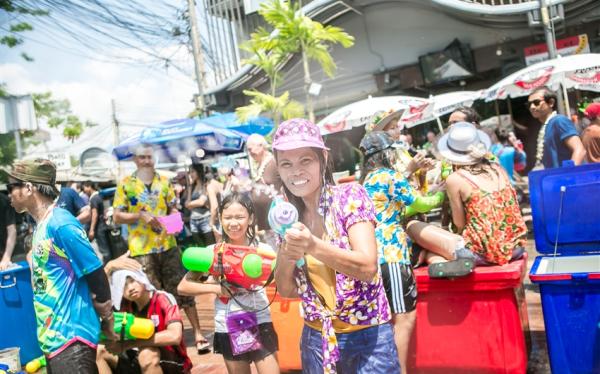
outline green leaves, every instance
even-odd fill
[[[49,12],[45,10],[29,8],[15,3],[23,3],[12,0],[0,0],[0,9],[6,13],[8,13],[11,21],[20,15],[41,16],[49,15]],[[17,34],[24,32],[33,30],[33,27],[28,22],[20,22],[9,25],[8,30],[9,34],[0,37],[0,45],[4,45],[10,48],[16,47],[24,42],[22,38]],[[21,53],[21,57],[28,62],[33,61],[33,58],[25,53]],[[18,15],[9,15],[10,13],[14,13]]]
[[[353,46],[354,38],[338,27],[332,26],[325,26],[301,14],[297,4],[292,4],[288,1],[272,0],[261,4],[260,14],[265,20],[276,31],[270,42],[278,47],[281,53],[300,53],[304,51],[309,58],[319,63],[328,76],[333,76],[336,66],[328,48],[332,44],[339,44],[346,48]]]
[[[242,62],[258,67],[269,77],[271,88],[271,94],[267,95],[254,90],[243,92],[250,98],[250,104],[235,111],[242,121],[269,111],[277,124],[280,118],[286,119],[303,116],[303,109],[300,103],[290,100],[287,91],[279,97],[275,96],[276,87],[280,85],[283,79],[280,70],[288,59],[290,54],[303,53],[310,59],[316,61],[330,78],[335,74],[336,65],[329,51],[330,44],[339,44],[346,48],[351,47],[354,43],[354,38],[338,27],[332,26],[325,26],[302,14],[297,3],[281,0],[271,0],[261,3],[259,13],[275,31],[271,32],[261,26],[253,33],[248,41],[239,47],[253,55]],[[313,118],[311,99],[307,93],[307,104],[309,112],[309,117]],[[304,75],[310,82],[310,72],[306,60]]]
[[[244,122],[265,112],[270,112],[276,120],[277,123],[279,119],[287,119],[299,117],[303,115],[304,111],[302,104],[289,98],[289,92],[285,92],[279,97],[263,93],[256,90],[245,90],[244,95],[251,97],[249,105],[236,108],[236,114],[240,121]]]
[[[63,136],[73,142],[83,133],[85,127],[91,127],[96,125],[95,123],[88,121],[84,124],[79,117],[75,115],[71,112],[70,103],[67,99],[54,99],[51,92],[32,94],[33,102],[37,118],[45,120],[50,128],[56,128],[63,127]]]

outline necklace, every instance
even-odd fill
[[[262,182],[264,172],[267,165],[270,161],[273,156],[269,153],[266,153],[264,158],[258,167],[256,171],[256,176],[254,180],[257,182],[260,181]]]
[[[39,222],[43,222],[47,217],[55,206],[55,203],[50,203],[46,208],[46,209]]]

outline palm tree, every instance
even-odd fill
[[[300,103],[290,99],[287,91],[278,97],[275,95],[276,89],[282,81],[282,77],[280,71],[284,64],[287,58],[287,54],[282,51],[276,39],[270,38],[270,34],[266,29],[259,27],[256,32],[252,33],[250,40],[240,46],[244,50],[248,52],[252,57],[242,62],[256,66],[264,71],[269,80],[270,86],[270,95],[266,94],[254,89],[244,91],[245,95],[251,97],[249,105],[236,108],[236,114],[241,121],[245,121],[251,117],[259,115],[264,112],[270,112],[276,125],[283,119],[287,119],[297,117],[303,115],[304,109]]]
[[[336,69],[336,65],[330,53],[329,46],[333,44],[340,44],[345,48],[351,47],[354,43],[354,38],[338,27],[332,26],[324,26],[320,23],[309,18],[301,13],[301,8],[299,4],[293,4],[285,0],[271,0],[261,4],[260,14],[268,24],[274,28],[275,32],[267,38],[264,34],[262,47],[269,52],[269,47],[277,48],[278,53],[301,53],[303,65],[306,100],[309,119],[314,122],[314,111],[312,99],[308,89],[312,83],[309,65],[309,60],[317,61],[327,76],[332,77]]]

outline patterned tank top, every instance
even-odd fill
[[[466,224],[462,234],[466,244],[467,248],[485,258],[486,262],[502,265],[510,261],[514,249],[518,247],[524,247],[526,243],[527,228],[522,216],[515,192],[505,172],[498,167],[494,167],[505,183],[505,187],[493,192],[484,191],[468,176],[464,172],[459,170],[458,174],[465,179],[472,187],[472,191],[465,203]]]

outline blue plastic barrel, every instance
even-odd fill
[[[550,363],[553,374],[600,374],[600,331],[597,327],[600,320],[600,233],[598,227],[600,220],[600,163],[530,172],[529,183],[536,249],[540,255],[535,260],[530,271],[530,279],[539,285],[540,289]]]
[[[35,358],[42,355],[37,338],[35,314],[33,303],[33,295],[31,283],[31,277],[28,264],[24,261],[18,263],[19,267],[0,272],[0,349],[15,347],[20,347],[20,360],[23,365]]]

